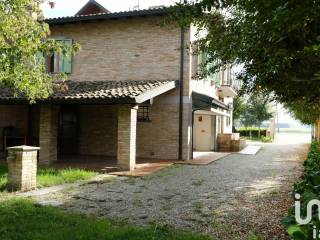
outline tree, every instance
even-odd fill
[[[233,131],[236,131],[235,124],[235,123],[238,119],[239,121],[241,117],[245,112],[247,105],[244,101],[243,97],[239,95],[233,99],[233,112],[232,117],[233,115],[233,121],[232,125],[233,127]]]
[[[270,119],[273,115],[269,110],[270,96],[266,94],[262,93],[257,93],[259,94],[254,94],[250,96],[250,98],[248,102],[249,107],[248,108],[249,113],[251,114],[255,122],[256,123],[254,124],[258,126],[258,136],[260,139],[261,133],[261,124],[265,121]]]
[[[254,116],[252,111],[250,109],[249,105],[246,104],[244,110],[241,115],[240,117],[240,121],[243,126],[247,129],[248,127],[253,127],[251,126],[255,125],[256,121],[255,116]],[[250,139],[251,137],[251,128],[250,129]]]
[[[239,120],[241,116],[244,112],[246,108],[246,105],[243,98],[240,96],[238,96],[233,99],[233,120]]]
[[[39,5],[44,1],[24,0],[4,0],[0,2],[0,86],[9,88],[17,95],[23,95],[31,101],[41,98],[47,98],[52,91],[53,87],[53,81],[59,79],[64,80],[63,74],[53,77],[47,73],[45,63],[45,57],[50,56],[55,52],[59,51],[64,55],[72,54],[79,49],[79,45],[68,46],[58,41],[49,38],[49,27],[43,20],[43,15]]]
[[[195,43],[200,51],[207,52],[209,62],[213,64],[211,71],[217,71],[221,65],[227,62],[243,65],[243,70],[237,77],[243,81],[243,87],[248,93],[263,89],[274,93],[277,100],[291,107],[298,118],[310,114],[310,106],[320,106],[320,65],[320,4],[318,0],[271,0],[267,1],[253,0],[201,0],[192,3],[178,4],[173,8],[171,13],[180,25],[184,26],[191,23],[198,27],[199,34],[205,28],[208,34]],[[320,108],[314,108],[314,115],[320,116]],[[294,107],[299,105],[299,111]],[[222,61],[215,61],[217,59]]]
[[[299,120],[304,124],[312,124],[316,122],[319,118],[318,110],[320,107],[320,103],[310,105],[307,101],[301,100],[299,101],[294,101],[287,103],[284,104],[284,107],[290,111],[292,114],[293,112],[293,116]]]

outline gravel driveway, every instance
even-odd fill
[[[172,226],[181,229],[187,229],[209,234],[217,239],[257,239],[252,236],[260,236],[264,239],[287,239],[280,223],[288,208],[292,203],[289,193],[292,185],[301,173],[302,165],[308,146],[302,139],[308,139],[301,135],[294,136],[289,134],[286,138],[283,134],[277,143],[262,144],[261,152],[254,156],[233,154],[206,166],[192,166],[182,165],[170,167],[152,175],[141,178],[116,178],[102,182],[86,185],[39,197],[38,201],[55,200],[63,203],[62,208],[69,210],[91,214],[95,214],[101,217],[123,220],[139,225],[154,224]],[[291,139],[290,143],[285,139]]]

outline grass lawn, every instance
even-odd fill
[[[66,183],[70,183],[81,180],[85,180],[90,178],[96,175],[97,173],[80,169],[70,169],[72,168],[58,170],[56,169],[45,168],[41,169],[42,168],[38,169],[37,178],[37,186],[40,187],[45,187]],[[6,189],[8,169],[6,165],[0,165],[0,190],[2,190]]]
[[[122,223],[122,224],[83,215],[64,212],[58,209],[51,207],[46,207],[35,205],[30,200],[11,200],[0,203],[0,239],[3,240],[52,240],[92,240],[150,240],[209,240],[210,238],[205,236],[155,226],[146,228],[138,227]]]

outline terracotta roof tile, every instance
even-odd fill
[[[173,80],[168,80],[164,81],[160,80],[146,81],[133,81],[128,81],[66,81],[55,85],[54,92],[46,101],[50,102],[59,101],[74,101],[99,100],[102,102],[137,102],[137,97],[140,97],[151,92],[155,95],[160,94],[174,88],[177,84],[177,81]],[[6,88],[0,88],[0,101],[4,101],[25,100],[22,96],[14,97],[12,93]]]

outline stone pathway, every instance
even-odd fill
[[[220,240],[226,239],[248,239],[248,236],[258,235],[264,237],[261,239],[287,239],[280,222],[292,202],[289,192],[291,191],[293,182],[301,175],[302,163],[308,148],[308,144],[301,142],[295,142],[291,140],[290,144],[282,141],[275,143],[261,144],[262,148],[257,155],[248,155],[232,154],[205,166],[175,165],[167,168],[152,175],[139,178],[115,178],[74,187],[34,197],[37,201],[50,203],[50,201],[64,209],[89,214],[93,214],[103,217],[127,221],[134,224],[143,225],[151,224],[166,225],[173,227],[206,233]]]

